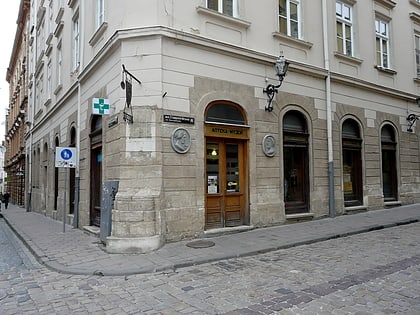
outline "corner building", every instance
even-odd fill
[[[81,0],[57,1],[31,1],[31,37],[29,51],[29,119],[26,139],[27,165],[31,165],[27,188],[31,210],[40,212],[78,227],[98,231],[109,252],[149,252],[168,242],[234,230],[243,230],[420,202],[419,131],[417,119],[420,87],[420,1],[364,0],[303,0],[257,1],[249,0],[131,1]],[[267,86],[280,84],[273,65],[281,54],[289,63],[288,71],[272,102],[272,111],[268,111]],[[55,168],[56,147],[76,147],[77,168]]]

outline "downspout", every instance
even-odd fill
[[[80,75],[83,71],[84,67],[84,31],[85,1],[81,0],[80,5],[81,8],[80,13],[80,23],[79,27],[80,33],[80,43],[79,74],[77,80],[78,87],[77,108],[76,138],[76,147],[77,163],[75,173],[75,183],[74,190],[75,188],[74,197],[74,212],[73,227],[78,229],[79,225],[79,211],[80,189],[80,137],[81,115],[81,90]]]
[[[322,15],[323,39],[324,61],[324,67],[327,73],[325,80],[326,103],[327,119],[327,134],[328,156],[328,172],[329,194],[329,217],[335,217],[334,190],[334,162],[333,149],[332,126],[332,115],[331,92],[331,81],[330,66],[329,55],[328,32],[328,19],[327,0],[322,0]]]

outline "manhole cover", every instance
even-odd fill
[[[198,240],[186,244],[187,247],[196,248],[206,248],[214,246],[215,244],[214,242],[206,240]]]

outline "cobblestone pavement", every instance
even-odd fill
[[[259,255],[226,260],[178,269],[172,272],[113,277],[64,275],[38,265],[1,219],[0,221],[0,314],[229,314],[412,314],[420,314],[420,223],[415,223],[277,251]]]

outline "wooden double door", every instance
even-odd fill
[[[216,138],[207,137],[206,140],[206,175],[205,179],[206,193],[206,208],[205,225],[206,229],[229,227],[239,226],[247,223],[247,209],[248,191],[247,168],[247,141],[238,139]]]

